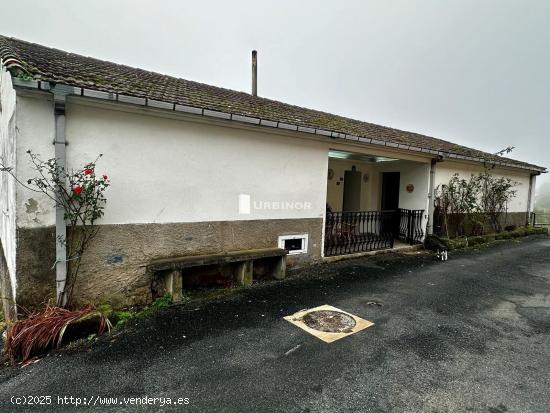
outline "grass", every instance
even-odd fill
[[[124,325],[130,320],[136,318],[143,318],[148,317],[152,315],[162,309],[166,308],[171,305],[172,301],[171,295],[167,294],[164,296],[156,299],[153,303],[138,310],[134,310],[130,309],[119,311],[112,311],[112,317],[115,323],[115,327],[119,327]],[[108,303],[103,306],[107,307]]]
[[[172,305],[172,298],[168,293],[164,296],[156,299],[154,302],[147,306],[137,309],[127,309],[119,311],[112,311],[111,317],[114,321],[114,327],[120,327],[124,325],[129,321],[133,319],[139,319],[149,317],[162,310]],[[219,288],[213,288],[194,290],[186,290],[183,295],[182,302],[183,303],[194,301],[211,300],[232,295],[241,290],[243,287],[223,287]],[[106,303],[105,305],[99,307],[110,307]]]

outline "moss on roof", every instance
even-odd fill
[[[457,155],[483,159],[490,162],[505,162],[521,167],[542,171],[542,167],[488,153],[425,135],[378,125],[251,95],[246,93],[208,85],[79,55],[8,37],[0,36],[0,58],[5,62],[8,58],[17,62],[33,79],[53,82],[103,91],[140,97],[257,118],[315,129],[322,129],[401,145],[410,146]],[[16,73],[22,69],[14,65]]]

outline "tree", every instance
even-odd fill
[[[479,178],[481,189],[480,208],[487,216],[492,227],[495,232],[502,232],[502,215],[507,213],[508,203],[511,199],[515,197],[517,192],[514,188],[518,183],[509,178],[500,177],[496,177],[487,170],[479,174]]]
[[[466,235],[466,219],[473,227],[470,234],[483,232],[484,223],[488,221],[494,232],[502,232],[502,216],[507,213],[508,202],[516,196],[515,187],[518,183],[509,178],[493,176],[487,168],[482,172],[476,175],[472,174],[468,180],[459,177],[457,173],[452,176],[448,183],[436,189],[436,207],[439,213],[443,215],[444,224],[447,237],[454,236]],[[454,228],[454,233],[450,232],[449,227]]]
[[[478,206],[477,202],[479,197],[480,187],[479,178],[472,174],[468,180],[460,177],[458,173],[454,173],[448,183],[436,188],[436,200],[438,204],[439,211],[443,214],[445,230],[449,238],[449,226],[453,227],[455,231],[455,235],[464,235],[465,231],[465,219],[467,218],[474,222],[473,215],[477,212]]]

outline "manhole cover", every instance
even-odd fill
[[[319,310],[310,312],[303,316],[303,321],[308,327],[318,331],[336,333],[348,331],[354,328],[356,324],[355,319],[349,315],[344,313],[330,310]]]
[[[285,316],[284,319],[325,342],[330,343],[361,331],[373,325],[370,321],[366,320],[329,305],[324,305],[314,308],[301,310],[291,315]]]

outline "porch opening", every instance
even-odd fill
[[[361,154],[331,149],[329,153],[329,167],[327,185],[327,202],[325,222],[324,251],[325,256],[343,255],[374,250],[394,248],[396,242],[414,244],[422,242],[425,233],[427,200],[429,181],[429,164],[425,163],[398,159],[384,156]]]

